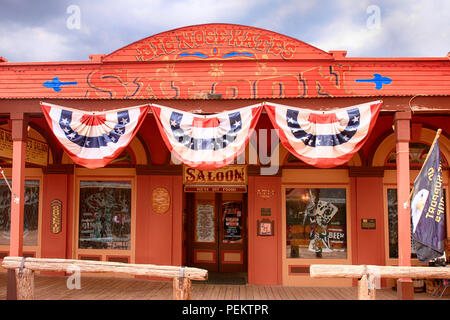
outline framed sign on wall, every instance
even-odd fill
[[[61,232],[62,222],[62,202],[56,199],[51,202],[51,221],[50,219],[51,224],[50,228],[52,233],[57,234]]]
[[[264,219],[260,220],[257,220],[257,230],[258,236],[273,236],[274,234],[274,221],[269,219]]]
[[[168,190],[164,188],[160,187],[153,189],[152,196],[152,207],[153,211],[159,214],[163,214],[167,212],[169,210],[170,206],[170,195]]]

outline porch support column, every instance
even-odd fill
[[[24,204],[25,170],[25,163],[26,145],[28,120],[26,115],[20,112],[10,114],[12,129],[13,150],[12,173],[12,184],[11,186],[14,194],[11,195],[11,212],[10,235],[10,245],[9,256],[23,256],[23,238]],[[8,270],[7,299],[12,300],[17,299],[16,291],[15,270]],[[15,199],[16,196],[18,200]]]
[[[394,117],[395,134],[396,142],[397,186],[397,201],[398,223],[398,262],[399,266],[411,266],[411,224],[410,207],[404,207],[404,203],[408,201],[410,190],[409,152],[410,133],[411,111],[405,112],[397,112]],[[414,299],[414,290],[412,280],[407,278],[397,279],[397,296],[399,300],[410,300]]]

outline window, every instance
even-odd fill
[[[409,149],[410,167],[416,167],[420,168],[423,164],[431,146],[423,143],[409,143]],[[387,166],[396,164],[396,150],[394,149],[389,155],[386,161]],[[444,156],[441,151],[442,166],[448,166],[445,156]]]
[[[39,180],[25,180],[25,189],[24,196],[25,200],[24,205],[24,218],[23,241],[24,246],[38,246],[38,228],[39,206],[39,190],[40,184]],[[10,236],[11,210],[11,192],[6,182],[2,181],[0,184],[0,245],[9,245]],[[11,181],[9,181],[9,182],[11,186]]]
[[[387,188],[388,213],[389,245],[389,258],[398,258],[398,224],[397,201],[397,188]],[[415,251],[415,247],[414,242],[412,235],[412,221],[411,223],[411,258],[417,258]],[[443,191],[444,199],[444,204],[446,200],[445,195],[445,188]]]
[[[286,222],[286,252],[287,258],[331,258],[342,259],[347,257],[346,213],[346,189],[342,188],[322,188],[318,189],[300,188],[286,188],[286,213],[287,217]]]
[[[79,234],[79,249],[108,249],[131,250],[131,182],[127,181],[80,181]]]

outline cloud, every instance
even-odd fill
[[[378,5],[381,14],[379,28],[369,29],[366,22],[373,16],[373,12],[366,11],[370,3],[366,1],[354,6],[340,9],[340,14],[334,15],[327,25],[317,32],[316,39],[310,43],[326,51],[343,49],[349,51],[347,56],[358,57],[416,57],[445,56],[450,49],[450,34],[448,25],[450,17],[450,4],[447,0],[440,1],[414,1],[384,2]]]
[[[0,56],[4,56],[10,61],[40,61],[87,60],[89,54],[103,53],[108,54],[128,44],[158,33],[185,26],[209,23],[228,23],[254,26],[270,30],[296,38],[324,50],[348,50],[348,56],[356,57],[385,56],[445,56],[449,50],[450,36],[448,25],[450,18],[450,4],[449,0],[409,1],[405,0],[393,1],[382,0],[342,1],[254,0],[230,0],[226,1],[212,0],[126,0],[93,1],[89,0],[50,0],[43,3],[29,0],[3,0],[0,12]],[[73,4],[78,5],[81,13],[81,27],[78,31],[67,28],[67,20],[70,16],[66,11],[68,6]],[[376,5],[381,9],[380,29],[371,29],[367,27],[367,20],[371,17],[367,10],[370,5]]]
[[[28,27],[11,30],[5,30],[4,25],[0,29],[0,41],[1,45],[0,50],[0,55],[6,58],[11,62],[36,61],[36,57],[43,61],[55,61],[68,56],[71,49],[71,45],[66,38],[60,35],[50,32],[43,28],[37,27]]]

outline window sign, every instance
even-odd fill
[[[336,258],[345,259],[347,255],[346,211],[346,189],[342,188],[323,188],[319,189],[299,188],[286,188],[286,210],[287,220],[286,231],[286,252],[287,258]]]
[[[267,219],[262,219],[260,222],[258,219],[257,224],[258,237],[259,236],[273,236],[274,234],[274,226],[273,228],[274,222],[275,221]]]

